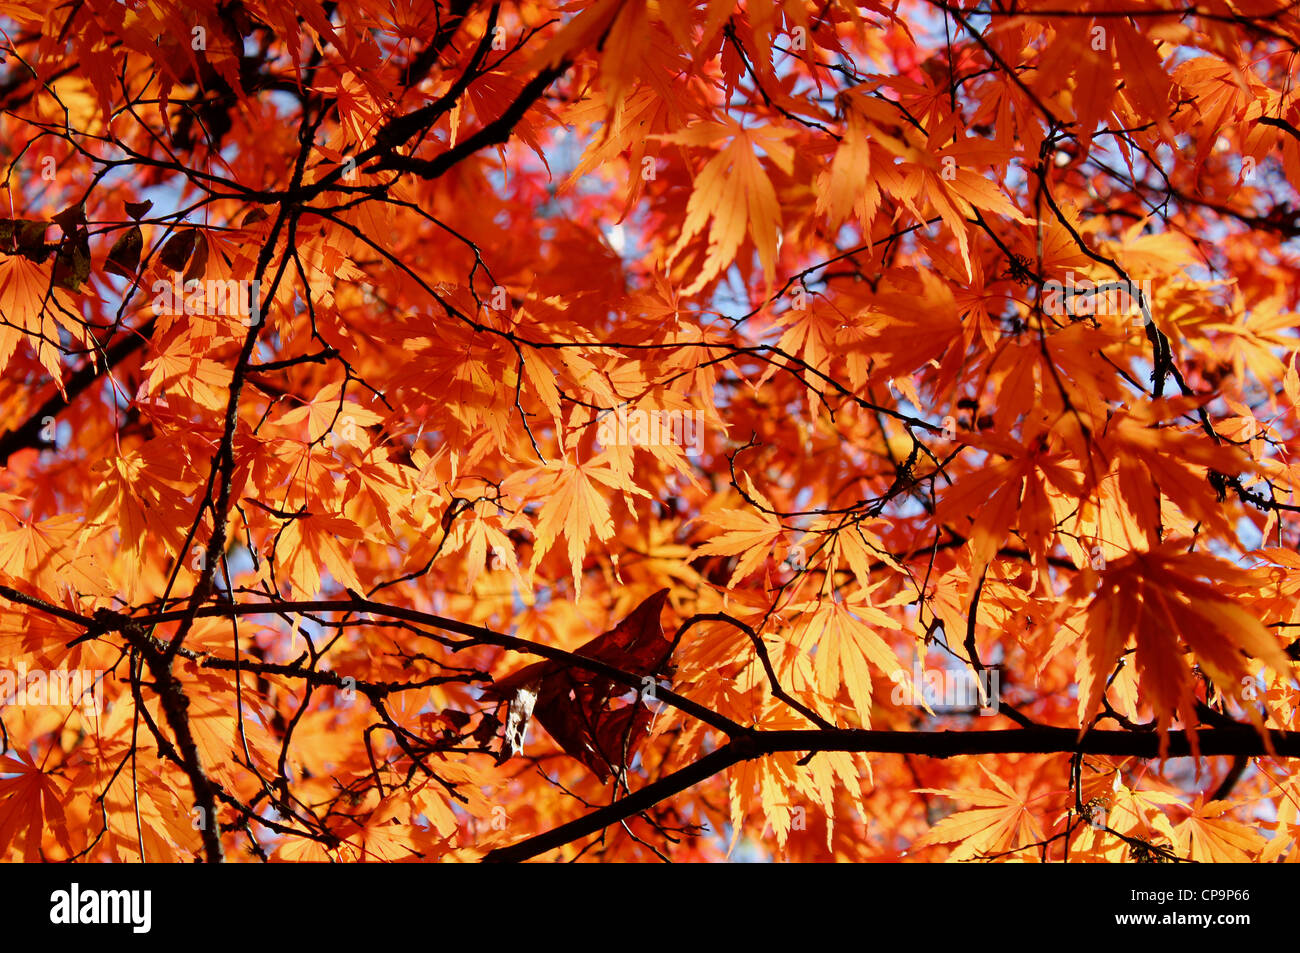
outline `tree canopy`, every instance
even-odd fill
[[[0,234],[0,860],[162,861],[709,860],[741,856],[796,860],[1297,861],[1300,466],[1299,284],[1300,15],[1285,1],[1000,0],[598,0],[582,3],[397,0],[0,2],[0,139],[6,208]]]

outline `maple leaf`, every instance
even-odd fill
[[[279,423],[286,427],[294,427],[306,423],[307,439],[313,443],[328,434],[337,434],[336,440],[351,443],[357,442],[360,437],[362,428],[381,422],[383,417],[353,401],[342,399],[342,384],[332,384],[317,392],[311,400],[281,416]]]
[[[754,149],[761,149],[783,172],[791,173],[794,151],[784,141],[791,133],[787,130],[768,128],[746,129],[734,123],[699,122],[678,133],[659,135],[661,141],[688,146],[706,146],[730,136],[729,144],[718,150],[697,175],[678,242],[667,254],[670,264],[710,221],[708,252],[695,278],[684,291],[690,295],[703,288],[733,261],[747,233],[753,241],[768,283],[774,278],[777,241],[782,221],[776,192]]]
[[[145,364],[144,369],[150,372],[148,380],[142,385],[141,396],[161,391],[173,391],[187,397],[209,410],[215,410],[225,406],[231,374],[228,368],[203,356],[209,348],[209,343],[182,336],[172,340],[157,356]]]
[[[0,856],[4,856],[12,843],[21,847],[23,862],[31,863],[44,859],[41,854],[43,835],[47,830],[54,834],[57,841],[69,855],[73,853],[64,806],[65,783],[39,768],[27,753],[19,751],[16,758],[0,754],[0,773],[14,777],[0,777]]]
[[[1194,676],[1183,647],[1191,651],[1198,663],[1223,691],[1239,699],[1243,681],[1251,677],[1247,655],[1256,657],[1278,672],[1289,672],[1290,663],[1273,634],[1253,615],[1208,582],[1250,584],[1249,574],[1210,555],[1182,551],[1186,544],[1172,540],[1154,552],[1137,552],[1110,564],[1098,573],[1099,586],[1088,609],[1079,672],[1078,716],[1084,726],[1100,708],[1107,680],[1131,640],[1136,646],[1135,662],[1142,692],[1154,710],[1162,737],[1161,752],[1166,750],[1168,728],[1176,713],[1189,720],[1194,709]]]
[[[944,818],[914,842],[914,849],[937,844],[954,843],[958,844],[946,858],[950,861],[972,860],[992,855],[1008,853],[1042,840],[1041,828],[1025,797],[1017,793],[1008,783],[980,765],[981,772],[993,784],[994,788],[919,789],[918,793],[934,794],[967,802],[975,806]]]
[[[575,594],[580,595],[582,588],[582,562],[592,535],[601,540],[609,539],[613,533],[614,527],[609,505],[593,480],[611,487],[624,487],[636,491],[630,480],[607,467],[594,465],[576,465],[563,462],[545,467],[542,486],[546,489],[536,526],[537,542],[530,572],[534,570],[562,532],[566,538]]]
[[[546,660],[528,666],[494,683],[482,693],[487,700],[509,700],[506,740],[502,750],[503,759],[519,753],[528,721],[533,714],[562,748],[605,781],[613,770],[620,772],[643,735],[650,713],[639,705],[609,709],[610,700],[627,692],[630,687],[569,663]],[[613,629],[581,645],[573,654],[598,661],[649,680],[665,674],[675,643],[663,631],[659,618],[670,591],[665,587],[647,598]]]
[[[784,535],[782,523],[773,513],[761,511],[725,509],[717,512],[701,516],[701,520],[721,528],[724,532],[695,550],[696,556],[725,555],[740,555],[729,581],[731,585],[758,569],[770,555],[773,543]],[[748,494],[769,512],[772,506],[753,485],[747,474],[742,477],[746,483]]]
[[[58,329],[62,327],[77,342],[85,342],[85,331],[73,318],[77,312],[74,298],[62,287],[52,287],[51,265],[38,264],[20,255],[9,255],[0,259],[0,313],[5,319],[0,325],[0,371],[7,365],[18,342],[26,336],[36,352],[39,361],[63,392]]]
[[[1168,75],[1162,67],[1159,54],[1151,38],[1140,33],[1131,25],[1121,20],[1113,24],[1114,38],[1113,48],[1117,64],[1123,65],[1124,94],[1139,114],[1156,117],[1164,135],[1172,140],[1174,133],[1168,118],[1167,103],[1171,85]]]
[[[817,212],[827,215],[831,225],[838,225],[853,213],[865,226],[873,218],[880,201],[880,190],[871,177],[871,117],[875,115],[873,102],[859,91],[840,94],[839,103],[845,114],[845,131],[829,168],[819,178]]]
[[[1245,863],[1257,859],[1267,842],[1252,826],[1225,816],[1233,806],[1228,802],[1220,800],[1203,801],[1199,796],[1189,816],[1174,828],[1174,838],[1181,851],[1192,861],[1214,863]]]
[[[802,649],[816,647],[815,666],[818,686],[829,696],[834,696],[844,685],[864,728],[869,726],[872,703],[872,680],[867,664],[869,660],[884,675],[888,676],[901,669],[897,657],[888,644],[877,632],[875,628],[900,629],[902,625],[891,616],[870,604],[864,593],[845,602],[827,602],[800,607],[809,611],[805,620],[801,620],[793,639],[795,645]]]
[[[321,569],[328,569],[337,585],[355,590],[364,588],[343,545],[345,540],[360,540],[364,534],[354,522],[344,517],[325,514],[305,513],[289,521],[279,538],[279,546],[288,580],[303,595],[315,595],[321,589]]]
[[[978,577],[994,558],[1010,532],[1018,528],[1043,572],[1056,522],[1054,500],[1076,498],[1083,484],[1059,435],[1045,433],[1025,425],[1025,445],[993,432],[969,436],[969,444],[990,450],[990,461],[945,491],[940,511],[959,525],[962,518],[974,519],[968,530],[972,575]]]

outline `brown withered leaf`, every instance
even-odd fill
[[[80,203],[65,209],[53,217],[52,221],[60,226],[65,234],[73,233],[77,226],[86,225],[86,219],[84,203]]]
[[[631,691],[632,687],[569,663],[546,660],[526,666],[484,690],[484,698],[510,702],[500,761],[520,753],[528,721],[534,716],[566,753],[591,769],[604,782],[617,767],[626,764],[650,721],[650,712],[638,703],[612,707],[610,703]],[[664,588],[649,597],[613,629],[585,643],[573,654],[593,659],[642,678],[653,678],[667,673],[675,642],[664,633],[660,618],[669,590]]]
[[[163,246],[158,259],[161,266],[166,269],[175,272],[182,272],[194,249],[198,236],[198,229],[190,228],[179,232],[169,238]]]
[[[105,265],[105,270],[128,278],[134,278],[138,269],[143,243],[142,231],[138,225],[134,225],[119,237],[110,250]]]
[[[76,292],[90,275],[91,259],[88,231],[85,226],[72,226],[70,231],[65,231],[63,239],[60,243],[53,274],[54,284]]]
[[[0,219],[0,252],[7,254],[18,254],[37,262],[43,262],[49,253],[44,237],[49,224],[43,221]]]
[[[484,712],[479,723],[471,734],[472,738],[478,743],[480,747],[485,749],[489,747],[490,743],[496,736],[497,730],[501,725],[500,721],[490,712]]]
[[[184,273],[185,282],[202,279],[206,272],[206,267],[209,254],[209,246],[206,240],[196,242],[193,255]]]

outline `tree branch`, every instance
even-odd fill
[[[1038,727],[1023,729],[969,732],[937,731],[909,732],[854,729],[755,731],[736,739],[701,759],[625,797],[556,828],[486,854],[483,862],[519,862],[565,845],[636,814],[740,762],[778,752],[807,751],[837,751],[910,754],[941,758],[964,755],[1080,753],[1121,757],[1157,758],[1161,739],[1155,732],[1090,731],[1080,739],[1077,729]],[[1200,755],[1262,756],[1271,754],[1260,735],[1247,725],[1239,728],[1216,728],[1196,732]],[[1290,758],[1300,757],[1300,736],[1276,730],[1268,733],[1274,754]],[[1187,731],[1169,731],[1167,757],[1192,756],[1191,739]]]

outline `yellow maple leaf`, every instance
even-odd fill
[[[774,275],[778,235],[781,223],[780,204],[771,181],[756,153],[756,147],[789,175],[793,164],[793,148],[782,141],[794,133],[790,130],[767,128],[746,129],[734,123],[700,122],[678,133],[658,136],[663,141],[692,146],[706,145],[731,136],[730,142],[709,160],[696,178],[679,239],[667,258],[671,264],[689,243],[711,221],[707,256],[692,284],[682,292],[688,295],[698,292],[732,263],[747,233],[755,245],[766,280],[770,283]]]
[[[1249,825],[1224,817],[1233,806],[1230,802],[1219,800],[1202,803],[1199,796],[1190,816],[1175,828],[1180,852],[1196,862],[1233,863],[1255,862],[1268,842]]]
[[[279,539],[279,550],[283,555],[283,564],[288,574],[288,580],[302,595],[311,596],[320,591],[320,571],[327,568],[338,584],[357,590],[364,589],[342,544],[343,540],[360,540],[364,535],[360,527],[346,518],[327,515],[305,514],[289,521]]]
[[[582,564],[592,536],[604,542],[614,535],[614,524],[608,502],[594,484],[592,480],[642,493],[625,478],[607,467],[592,465],[577,465],[562,461],[545,467],[547,475],[539,489],[543,497],[536,530],[537,536],[533,559],[529,572],[534,572],[545,554],[552,548],[561,533],[565,536],[576,596],[580,596]]]
[[[890,646],[873,628],[901,629],[901,623],[866,601],[864,592],[845,602],[826,601],[806,607],[812,610],[795,630],[795,645],[804,650],[816,646],[814,665],[817,683],[823,693],[833,697],[844,685],[864,727],[869,725],[872,693],[872,681],[867,662],[871,662],[884,674],[891,675],[902,667]]]
[[[343,383],[334,383],[323,388],[307,403],[285,414],[280,418],[279,423],[287,427],[295,426],[305,421],[307,425],[308,440],[314,442],[327,433],[337,434],[339,440],[349,443],[358,442],[359,429],[381,422],[383,417],[353,401],[340,399]]]
[[[950,861],[970,860],[1011,851],[1041,841],[1043,837],[1037,821],[1029,809],[1027,800],[1018,794],[1004,781],[980,765],[980,769],[997,789],[921,789],[916,793],[928,793],[965,801],[975,806],[967,810],[956,812],[941,820],[915,842],[914,848],[952,842],[957,845],[948,857]]]

